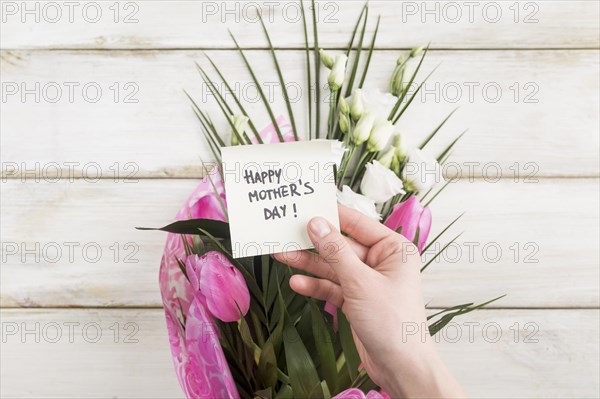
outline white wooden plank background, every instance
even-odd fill
[[[163,314],[162,310],[104,309],[17,310],[2,310],[2,320],[5,327],[1,374],[2,382],[0,394],[4,397],[108,397],[173,398],[182,396],[172,369]],[[598,391],[598,356],[599,310],[486,310],[465,316],[440,336],[439,347],[443,356],[473,398],[524,397],[563,397],[594,398]],[[25,328],[33,332],[24,335]]]
[[[4,49],[92,48],[111,49],[127,49],[233,48],[232,42],[227,33],[228,28],[240,36],[242,45],[248,47],[264,47],[265,43],[257,16],[258,7],[278,47],[297,48],[305,47],[299,2],[271,1],[234,2],[230,1],[143,1],[122,2],[117,13],[112,1],[98,2],[98,6],[78,7],[73,10],[71,23],[67,6],[39,8],[39,23],[35,23],[35,14],[23,15],[23,6],[7,12],[5,29],[0,42]],[[593,0],[573,1],[481,1],[470,3],[465,1],[449,2],[399,2],[376,0],[370,2],[370,16],[382,16],[379,48],[407,48],[430,42],[437,48],[597,48],[600,44],[598,25],[599,3]],[[329,47],[346,47],[363,1],[328,1],[317,2],[322,45]],[[96,16],[97,7],[101,9],[100,16]],[[31,4],[29,10],[36,10]]]
[[[62,174],[68,176],[67,164],[76,163],[74,170],[79,173],[84,167],[94,177],[96,162],[109,177],[114,164],[134,163],[139,177],[200,177],[201,160],[210,158],[198,123],[182,90],[187,89],[198,101],[203,101],[225,132],[228,126],[195,68],[194,61],[206,62],[199,51],[76,51],[12,51],[3,53],[2,82],[20,87],[15,95],[7,95],[1,125],[3,130],[1,154],[4,161],[17,163],[17,171],[2,171],[14,175],[41,162],[41,169],[52,161],[64,167]],[[437,65],[441,65],[425,88],[399,126],[416,138],[428,135],[455,107],[461,107],[432,144],[432,151],[438,151],[463,130],[470,129],[453,157],[463,176],[480,175],[485,168],[493,176],[497,164],[505,175],[512,176],[515,167],[525,173],[539,169],[538,176],[598,176],[599,114],[599,54],[597,50],[557,51],[433,51],[423,67],[427,73]],[[210,51],[209,55],[222,65],[223,73],[231,82],[240,82],[237,94],[247,100],[249,110],[257,126],[267,125],[268,118],[238,54],[232,51]],[[294,103],[300,131],[306,131],[306,95],[303,51],[280,53],[281,62]],[[374,86],[385,89],[399,51],[384,51],[373,56],[371,75]],[[271,69],[272,62],[266,51],[249,53],[265,89],[279,80]],[[273,91],[272,106],[277,114],[286,114],[279,86],[270,86]],[[103,94],[96,103],[89,102],[95,96],[94,88],[84,98],[83,87],[89,84],[100,86]],[[133,97],[138,103],[124,103],[124,95],[133,91],[123,87],[130,81],[140,89]],[[23,95],[23,88],[34,89],[38,83],[40,88],[39,104],[34,95]],[[78,82],[70,103],[66,82]],[[40,173],[51,178],[56,175],[56,169],[50,167]],[[61,95],[56,97],[52,81],[62,87]],[[114,101],[115,83],[119,83],[119,102]],[[104,122],[108,117],[111,121],[109,129]],[[526,163],[533,169],[524,170]],[[324,112],[328,104],[321,104]]]
[[[276,81],[255,14],[258,5],[276,44],[286,77],[293,87],[305,87],[302,26],[295,19],[295,2],[276,2],[138,1],[117,3],[118,21],[114,22],[114,2],[98,2],[103,16],[95,23],[87,22],[81,12],[88,2],[81,2],[69,23],[67,9],[59,2],[63,18],[51,23],[53,9],[43,3],[27,2],[28,8],[40,7],[40,22],[10,7],[21,2],[1,1],[0,69],[2,85],[0,155],[2,160],[0,301],[2,324],[1,361],[1,397],[181,397],[171,364],[157,285],[157,273],[164,234],[134,231],[136,225],[157,226],[167,223],[200,177],[200,160],[210,158],[182,88],[192,92],[226,129],[194,67],[194,60],[206,65],[201,49],[217,60],[230,80],[240,82],[258,126],[268,123],[226,31],[231,28],[258,67],[258,76],[268,84]],[[382,14],[378,48],[370,76],[388,77],[400,50],[431,41],[433,49],[424,67],[425,72],[442,63],[426,87],[428,94],[416,100],[401,128],[416,139],[426,134],[457,105],[460,109],[431,148],[438,149],[465,128],[471,128],[452,158],[460,165],[461,181],[450,186],[434,205],[434,234],[464,209],[468,213],[452,233],[466,231],[453,251],[424,274],[426,297],[432,307],[509,294],[492,308],[458,319],[463,335],[459,343],[440,342],[444,357],[472,397],[599,397],[599,149],[600,3],[589,1],[477,1],[470,16],[468,2],[370,2],[371,16]],[[362,2],[318,2],[321,46],[337,49],[345,47]],[[103,339],[91,344],[82,339],[80,328],[90,322],[100,323]],[[502,339],[494,344],[482,339],[482,329],[493,321],[502,326]],[[15,322],[18,328],[40,326],[41,342],[36,344],[34,335],[6,335]],[[102,96],[96,104],[84,100],[81,88],[87,83],[102,88]],[[128,321],[139,327],[138,343],[123,343]],[[52,345],[42,331],[51,334],[54,321],[62,326],[63,339]],[[10,89],[33,86],[40,84],[40,100]],[[530,332],[525,326],[539,326],[538,343],[523,343]],[[69,344],[66,322],[78,322],[74,342]],[[20,252],[40,244],[39,261]],[[51,102],[53,82],[64,89],[57,103]],[[293,109],[300,116],[306,93],[301,92]],[[468,342],[468,321],[476,322],[474,343]],[[64,83],[78,84],[72,103]],[[273,96],[272,106],[285,114],[279,95]],[[497,164],[504,179],[492,184]],[[369,84],[385,89],[387,82],[373,79]],[[467,172],[468,162],[475,162],[473,180]],[[135,89],[134,104],[123,101]],[[496,86],[502,90],[498,102],[493,101]],[[103,253],[94,263],[96,243]],[[72,260],[66,242],[76,246]],[[225,12],[238,6],[240,17]],[[126,15],[139,21],[125,24]],[[494,23],[496,6],[502,11]],[[116,325],[121,334],[114,343]],[[469,245],[476,247],[470,260]],[[471,99],[468,87],[476,85]],[[58,247],[62,257],[54,261]],[[503,250],[497,259],[494,248]]]
[[[135,184],[103,180],[97,183],[76,182],[40,183],[8,180],[2,193],[2,241],[12,245],[0,270],[1,304],[5,307],[70,306],[161,306],[159,293],[156,288],[158,268],[165,238],[164,232],[134,231],[134,226],[159,227],[170,223],[182,200],[197,185],[195,180],[143,180]],[[444,244],[461,231],[465,231],[458,246],[450,248],[447,256],[433,263],[425,274],[427,298],[433,306],[450,306],[470,301],[482,301],[507,293],[507,297],[495,305],[502,307],[594,307],[599,301],[598,239],[598,181],[594,179],[545,179],[535,183],[515,183],[509,180],[493,183],[482,181],[453,183],[433,204],[434,222],[433,237],[463,211],[467,211],[463,221],[447,235],[440,245]],[[577,241],[564,236],[564,231],[577,232]],[[73,246],[73,259],[69,258],[69,245]],[[96,243],[102,250],[96,255]],[[535,280],[535,291],[530,287]]]

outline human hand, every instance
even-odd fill
[[[299,294],[327,301],[342,309],[352,328],[355,342],[365,369],[374,382],[385,389],[394,397],[450,397],[464,396],[463,391],[447,370],[433,346],[428,333],[420,277],[421,260],[417,248],[405,238],[376,221],[355,210],[340,206],[339,211],[341,229],[348,237],[337,232],[329,222],[322,218],[315,218],[309,223],[308,233],[318,251],[319,255],[306,251],[296,251],[276,255],[276,259],[316,276],[294,275],[290,281],[291,288]],[[408,325],[413,333],[407,335]]]

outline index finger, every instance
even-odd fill
[[[342,205],[338,205],[338,210],[341,230],[358,242],[368,247],[372,246],[383,239],[395,233],[395,232],[379,222],[354,209],[346,207]]]

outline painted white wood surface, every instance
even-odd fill
[[[76,182],[40,183],[9,180],[2,189],[2,237],[7,249],[5,262],[0,270],[1,306],[51,307],[60,306],[161,306],[157,284],[158,269],[165,238],[165,233],[133,230],[135,226],[159,227],[169,223],[183,201],[196,185],[196,180],[155,179],[129,183],[104,180],[97,183]],[[599,300],[598,239],[598,181],[594,179],[544,179],[536,183],[515,183],[507,179],[497,183],[463,181],[452,184],[433,202],[434,224],[432,238],[460,213],[467,211],[463,219],[443,237],[437,250],[461,231],[465,231],[457,246],[450,247],[447,254],[431,265],[424,280],[427,297],[432,306],[449,306],[472,301],[482,301],[504,294],[509,295],[495,305],[502,307],[596,307]],[[73,259],[69,257],[69,246],[73,246]]]
[[[40,7],[40,23],[30,14],[21,22],[20,2],[1,1],[0,67],[2,84],[0,156],[2,160],[1,206],[2,266],[0,270],[0,301],[2,325],[0,397],[182,397],[170,359],[156,278],[165,234],[134,231],[135,225],[158,226],[168,222],[198,180],[201,162],[210,156],[182,88],[191,92],[226,127],[194,67],[194,61],[207,65],[200,50],[206,48],[230,80],[240,82],[258,126],[268,123],[250,80],[226,32],[230,27],[257,66],[259,77],[279,93],[269,56],[255,16],[257,3],[278,48],[286,79],[294,87],[305,88],[302,26],[296,17],[297,2],[249,2],[236,6],[234,2],[142,1],[117,3],[118,21],[114,23],[114,1],[99,2],[103,15],[97,23],[85,22],[81,2],[68,23],[68,11],[60,1],[62,19],[52,24],[52,6],[29,1],[28,8]],[[470,314],[457,321],[463,335],[459,343],[452,343],[454,328],[440,344],[442,354],[472,397],[599,397],[599,157],[599,90],[600,4],[596,1],[476,1],[470,14],[468,2],[395,2],[370,1],[371,16],[382,14],[378,48],[370,76],[388,77],[401,50],[431,41],[433,49],[424,67],[425,72],[442,63],[426,87],[429,93],[415,101],[401,128],[417,138],[427,134],[452,108],[461,108],[430,148],[436,150],[466,128],[471,128],[452,158],[462,167],[462,179],[435,201],[433,236],[464,209],[468,212],[446,239],[465,229],[457,247],[424,274],[425,295],[431,306],[446,306],[467,301],[482,301],[505,293],[509,294],[491,309]],[[323,1],[318,3],[321,47],[344,49],[363,2]],[[9,94],[15,83],[29,88],[40,82],[40,101]],[[98,343],[85,342],[80,329],[88,323],[99,323],[103,337]],[[81,88],[87,83],[100,87],[104,93],[97,103],[84,101]],[[64,89],[60,101],[51,103],[53,81]],[[492,322],[502,326],[502,338],[496,343],[487,342],[495,331]],[[304,91],[294,108],[301,127],[304,99]],[[139,327],[136,344],[123,342],[134,326]],[[41,342],[35,343],[36,332],[21,337],[22,328],[34,329],[39,325]],[[271,102],[278,113],[286,114],[278,93]],[[494,184],[480,177],[494,178],[498,164],[504,179]],[[21,260],[21,250],[34,248],[37,242],[41,249]],[[63,337],[56,343],[50,343],[55,329],[58,322]],[[67,323],[76,322],[74,343],[70,343]],[[477,180],[470,183],[469,162],[479,162],[473,166]],[[503,91],[498,102],[483,97],[494,96],[496,86]],[[77,84],[71,103],[66,84]],[[225,12],[236,7],[242,12],[239,18]],[[533,171],[540,182],[524,183]],[[476,322],[470,344],[468,322]],[[497,22],[493,22],[497,6],[503,11]],[[20,329],[16,336],[7,333],[15,324]],[[540,338],[538,343],[524,343],[525,338]],[[386,80],[372,83],[385,90]],[[137,103],[123,102],[129,93]],[[128,15],[139,22],[124,23]],[[494,249],[503,250],[497,262]],[[94,17],[93,5],[85,16]],[[472,100],[468,88],[475,83]],[[520,182],[512,182],[517,169]]]
[[[112,1],[78,3],[69,15],[69,8],[60,2],[58,7],[29,4],[27,9],[33,12],[26,15],[20,2],[5,1],[5,30],[0,41],[2,48],[10,49],[85,48],[117,49],[146,48],[233,48],[227,32],[228,27],[242,39],[241,44],[248,47],[264,47],[265,43],[257,15],[259,9],[278,47],[298,48],[304,46],[303,26],[298,1],[260,1],[244,2],[222,1],[171,1],[139,0],[130,2],[122,1],[117,8]],[[371,27],[375,25],[375,15],[382,15],[379,46],[383,48],[406,48],[432,42],[434,48],[597,48],[600,42],[598,29],[599,13],[598,2],[591,0],[563,1],[438,1],[434,2],[410,1],[399,2],[375,0],[370,2]],[[364,1],[328,1],[317,1],[318,20],[320,24],[320,42],[327,47],[346,47],[355,23]]]
[[[6,310],[2,312],[3,332],[1,382],[0,394],[4,397],[113,397],[173,398],[182,396],[171,364],[163,310],[107,309]],[[439,339],[438,346],[444,359],[471,396],[477,398],[520,397],[566,397],[589,398],[597,397],[599,392],[598,346],[599,310],[484,310],[458,318]],[[24,335],[25,329],[33,332]]]
[[[36,170],[44,177],[69,177],[69,164],[77,174],[95,177],[101,167],[103,177],[112,177],[115,167],[124,173],[135,172],[138,177],[199,177],[202,159],[211,159],[198,123],[183,90],[188,90],[213,116],[224,132],[229,131],[228,125],[196,70],[193,61],[208,65],[199,51],[4,51],[1,82],[17,91],[14,95],[5,93],[0,154],[5,164],[3,175],[18,176],[25,170]],[[536,171],[541,176],[598,176],[599,116],[599,54],[597,50],[575,51],[433,51],[423,66],[422,78],[437,65],[441,65],[401,121],[398,128],[417,138],[430,133],[455,107],[461,107],[431,144],[431,151],[437,153],[463,130],[470,129],[453,156],[462,176],[489,174],[493,177],[500,167],[505,177],[512,177],[516,168],[523,174]],[[247,100],[247,109],[257,126],[265,126],[269,119],[238,54],[232,51],[210,51],[210,55],[221,65],[224,75],[232,82],[240,82],[236,91]],[[280,57],[301,133],[307,134],[304,59],[303,51],[284,51]],[[276,115],[286,113],[276,75],[272,70],[272,61],[266,51],[252,51],[249,55],[267,92]],[[370,86],[385,89],[400,51],[380,51],[373,57]],[[96,96],[95,86],[102,91],[97,102],[91,102]],[[76,84],[70,101],[68,85]],[[127,94],[133,94],[130,100],[137,103],[124,103]],[[449,174],[456,174],[457,167],[446,169]],[[34,89],[34,94],[26,94],[25,89]],[[323,103],[323,115],[328,105]]]

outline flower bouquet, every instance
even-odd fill
[[[276,117],[243,50],[231,35],[244,64],[257,87],[272,124],[259,131],[215,61],[207,57],[215,73],[232,95],[233,103],[226,101],[207,71],[197,64],[200,75],[214,96],[228,127],[222,135],[212,118],[189,96],[216,162],[176,216],[177,221],[160,229],[169,232],[161,263],[159,279],[173,359],[180,384],[188,398],[380,398],[388,396],[373,381],[362,366],[348,321],[339,309],[293,293],[288,281],[295,271],[268,255],[234,259],[231,253],[225,190],[220,173],[220,148],[227,145],[256,145],[301,139],[276,53],[262,18],[261,23],[270,51],[287,109],[287,117]],[[427,244],[432,221],[429,205],[445,186],[435,192],[434,184],[441,179],[440,170],[460,136],[435,157],[427,153],[427,146],[448,119],[443,120],[420,145],[411,148],[403,134],[397,133],[395,126],[414,100],[423,83],[413,87],[427,52],[427,47],[415,48],[391,66],[390,93],[384,93],[364,87],[375,46],[379,21],[368,46],[364,46],[369,9],[365,4],[357,21],[346,52],[333,57],[319,49],[314,1],[310,17],[301,1],[306,51],[307,94],[308,139],[338,140],[340,149],[336,172],[339,203],[358,210],[406,237],[421,253],[440,238],[450,226]],[[430,317],[429,334],[434,335],[456,316],[486,305],[463,304],[443,310]],[[327,83],[329,112],[322,124],[319,105],[325,96],[320,78],[321,67],[329,70]],[[317,89],[313,96],[311,87],[314,83]]]

